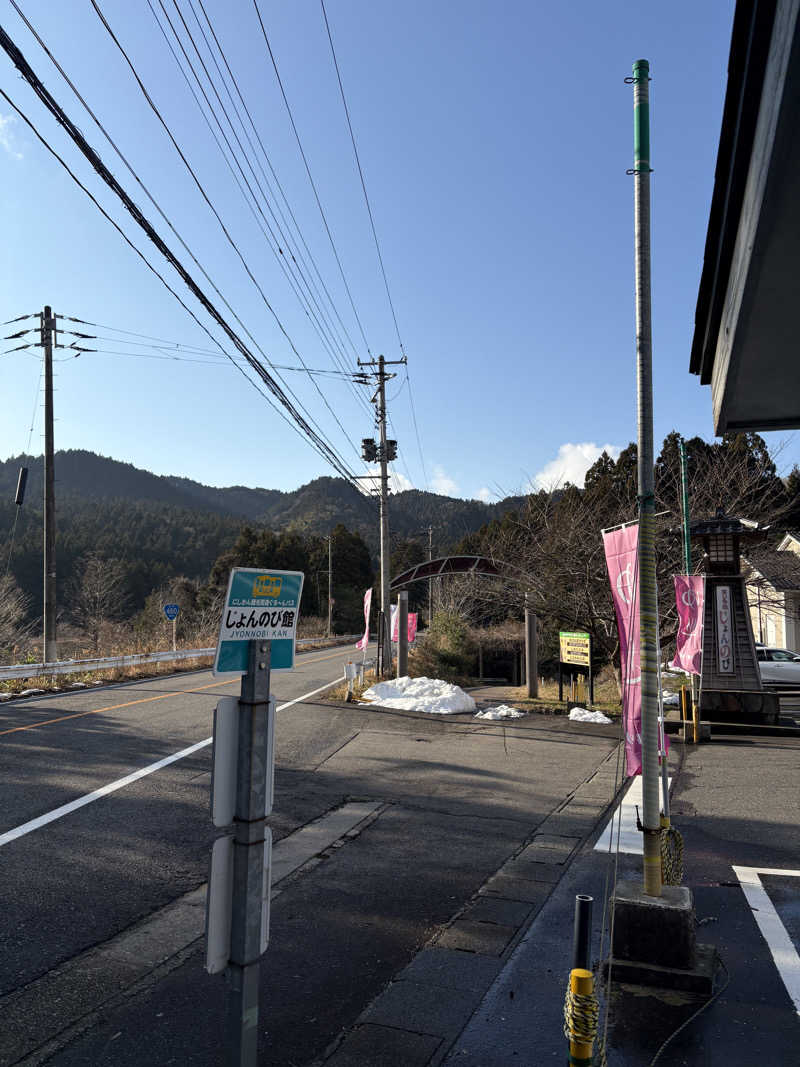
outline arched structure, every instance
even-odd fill
[[[501,576],[501,571],[498,566],[486,557],[476,556],[448,556],[420,563],[406,570],[392,580],[390,589],[394,591],[420,580],[426,580],[446,575],[479,574],[494,576]]]

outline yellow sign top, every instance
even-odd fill
[[[276,598],[280,596],[282,585],[282,578],[268,575],[259,575],[254,579],[252,595],[255,597],[261,597]]]

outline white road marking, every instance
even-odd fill
[[[158,761],[48,812],[0,835],[0,847],[71,813],[126,786],[202,749],[212,744],[213,738],[209,737]],[[278,713],[331,687],[342,680],[338,675],[333,681],[277,707]]]
[[[616,849],[617,835],[619,829],[619,852],[642,855],[643,851],[642,832],[637,828],[636,815],[636,806],[641,814],[643,808],[642,787],[642,776],[637,774],[632,780],[620,803],[595,844],[595,850],[608,851],[610,846],[612,851]],[[659,780],[659,791],[661,786]]]
[[[800,956],[758,875],[767,875],[800,878],[800,870],[791,870],[756,868],[733,865],[733,869],[739,881],[757,924],[769,948],[779,974],[795,1007],[796,1012],[800,1015]]]

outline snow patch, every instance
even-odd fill
[[[84,688],[88,687],[86,682],[73,682],[67,687],[71,689]]]
[[[477,713],[474,718],[489,720],[518,719],[525,716],[525,713],[511,706],[505,705],[499,705]]]
[[[17,694],[18,696],[23,697],[28,697],[28,696],[44,694],[46,691],[40,688],[34,688],[30,689],[27,689]]]
[[[362,699],[386,707],[401,710],[420,711],[435,714],[455,714],[475,711],[476,707],[474,700],[459,687],[443,681],[424,677],[412,679],[407,676],[388,682],[381,682],[372,686],[363,693]]]
[[[590,711],[586,709],[578,707],[573,707],[569,713],[568,718],[572,721],[587,722],[591,723],[604,724],[611,723],[612,720],[599,711]]]

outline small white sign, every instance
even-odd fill
[[[234,836],[225,836],[217,839],[212,847],[211,867],[207,890],[206,913],[206,957],[205,968],[208,973],[215,974],[224,971],[229,961],[232,913]]]

